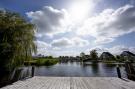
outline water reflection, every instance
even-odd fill
[[[35,75],[46,76],[66,76],[71,77],[69,76],[82,77],[96,77],[94,76],[103,77],[117,77],[116,66],[116,64],[110,64],[100,63],[88,62],[84,63],[78,62],[71,62],[73,63],[67,62],[69,63],[58,63],[58,64],[53,66],[50,68],[48,68],[44,66],[37,68],[36,67]]]
[[[51,76],[55,77],[53,76],[66,77],[117,77],[117,75],[116,68],[117,64],[110,64],[102,63],[98,62],[100,63],[90,62],[68,62],[66,63],[59,63],[53,66],[45,66],[35,67],[35,76]],[[1,70],[0,77],[0,86],[4,86],[3,85],[11,83],[18,80],[23,79],[27,77],[31,77],[31,71],[32,67],[30,66],[26,67],[17,68],[16,70],[15,70],[11,72],[5,72]],[[121,69],[124,70],[124,67],[120,64],[121,65]]]
[[[92,63],[92,66],[91,64],[93,74],[98,75],[99,73],[99,64],[97,63]]]

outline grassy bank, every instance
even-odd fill
[[[113,60],[104,60],[101,62],[106,63],[117,63],[117,61]]]
[[[58,59],[54,58],[35,58],[31,61],[25,61],[24,65],[29,65],[42,66],[50,66],[58,63]]]

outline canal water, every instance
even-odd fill
[[[36,67],[35,70],[35,76],[55,76],[62,77],[60,76],[65,77],[117,77],[117,71],[116,69],[117,63],[110,64],[104,63],[96,63],[88,62],[84,63],[76,62],[70,62],[66,63],[59,63],[53,66],[45,67],[47,66]],[[124,69],[124,66],[123,68],[122,64],[120,64],[121,66],[121,71],[125,70]]]
[[[117,77],[117,71],[116,69],[117,63],[110,63],[112,64],[105,63],[101,63],[87,62],[83,63],[79,62],[69,62],[67,63],[59,63],[55,65],[51,66],[45,66],[35,67],[34,75],[36,76],[40,76],[55,77]],[[30,66],[26,66],[28,67],[22,67],[15,70],[11,73],[7,73],[2,75],[2,77],[0,74],[0,87],[11,83],[19,80],[24,79],[31,77],[31,71],[32,67]],[[121,71],[122,73],[122,77],[126,77],[124,73],[125,72],[124,69],[123,64],[119,64],[120,66]]]

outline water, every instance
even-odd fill
[[[35,67],[34,75],[37,76],[41,76],[58,77],[117,77],[117,73],[116,68],[117,64],[115,63],[111,64],[101,63],[96,63],[88,62],[84,63],[78,62],[69,62],[67,63],[59,63],[55,65],[51,66],[45,66]],[[1,71],[0,78],[0,87],[4,86],[8,84],[12,83],[21,79],[24,79],[28,77],[31,77],[31,71],[32,67],[30,66],[26,67],[22,67],[15,70],[11,73],[7,73],[3,74],[2,73]],[[122,64],[118,64],[122,66],[120,68],[122,73],[122,77],[126,77],[124,73],[124,68]]]
[[[97,63],[90,63],[92,62],[83,63],[83,64],[79,62],[72,62],[74,63],[68,62],[70,63],[59,63],[53,66],[46,67],[44,66],[40,67],[36,67],[35,72],[35,76],[55,76],[62,77],[60,76],[65,77],[117,77],[117,73],[116,68],[117,64],[113,64]],[[123,67],[120,68],[123,70]]]

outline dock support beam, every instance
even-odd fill
[[[121,74],[119,66],[117,66],[117,70],[118,78],[121,78]]]
[[[30,76],[34,77],[35,68],[36,67],[32,66],[32,75]]]

